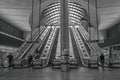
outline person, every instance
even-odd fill
[[[11,52],[7,57],[8,58],[9,66],[10,67],[14,64],[12,63],[13,61],[13,56]]]
[[[102,69],[103,72],[104,68],[104,54],[101,54],[100,57],[100,65]]]
[[[39,52],[37,48],[36,51],[34,58],[35,56],[35,59],[39,59]]]
[[[28,65],[31,66],[32,64],[33,56],[30,54],[28,57]]]

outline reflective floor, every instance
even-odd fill
[[[63,72],[59,70],[53,70],[50,68],[40,69],[42,70],[38,69],[35,69],[33,70],[29,68],[30,69],[0,69],[0,80],[120,80],[120,69],[107,69],[107,68],[102,72],[97,69],[93,69],[81,68],[74,70],[72,70],[68,72]]]

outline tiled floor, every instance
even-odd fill
[[[81,68],[74,70],[72,70],[68,72],[63,72],[59,70],[53,70],[50,68],[46,68],[41,70],[39,69],[34,70],[30,69],[0,69],[0,80],[120,80],[120,70],[118,69],[105,69],[104,72],[101,72],[97,69],[93,69]]]

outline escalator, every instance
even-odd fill
[[[21,66],[20,56],[26,53],[29,49],[30,48],[32,47],[30,46],[34,45],[26,42],[25,41],[15,53],[14,60],[13,62],[14,66],[22,67]],[[37,41],[38,40],[40,36],[43,32],[45,29],[46,28],[42,28],[41,27],[40,32],[36,32],[33,37],[33,41]],[[3,63],[5,62],[6,63],[6,60],[3,60]],[[7,64],[4,64],[2,65],[5,66]]]
[[[87,45],[88,43],[89,47],[91,47],[90,57],[91,57],[89,62],[90,66],[95,67],[99,66],[98,65],[98,57],[99,53],[103,53],[102,52],[100,48],[97,43],[92,43],[88,42]],[[90,36],[87,31],[82,27],[84,26],[79,26],[79,30],[81,33],[82,34],[83,34],[87,41],[88,39],[89,41],[89,36]],[[94,40],[92,36],[91,39],[92,40]],[[98,51],[99,51],[99,52],[98,53]]]
[[[83,43],[83,42],[78,32],[75,27],[71,27],[71,29],[73,33],[74,38],[78,49],[81,61],[83,66],[87,67],[88,65],[88,61],[90,57],[84,44]]]
[[[60,29],[58,27],[57,32],[55,37],[55,41],[54,41],[52,49],[50,58],[49,63],[49,64],[47,65],[52,66],[52,62],[55,57],[57,47],[59,34]]]
[[[72,44],[74,52],[75,58],[76,59],[77,59],[79,67],[80,66],[82,66],[82,64],[79,53],[75,40],[71,29],[70,27],[70,32]]]
[[[21,46],[18,53],[20,54],[16,55],[15,59],[20,59],[20,56],[26,53],[33,45],[33,44],[25,42],[22,46],[22,48]],[[33,37],[33,41],[37,41],[44,31],[46,29],[44,28],[40,31],[39,35],[37,32]]]
[[[79,30],[78,31],[78,27],[77,30],[83,42],[83,43],[85,46],[90,56],[90,51],[91,51],[87,43],[86,42],[86,41],[83,37],[85,36],[82,36]]]
[[[57,42],[56,49],[55,53],[56,52],[54,59],[53,61],[52,59],[52,68],[56,69],[60,69],[61,67],[61,42],[60,44],[61,36],[60,38],[61,34],[61,30],[60,32],[61,29],[59,29],[58,41]]]
[[[78,57],[74,57],[76,56],[74,55],[79,53],[76,53],[77,48],[76,46],[76,49],[74,49],[75,45],[75,43],[72,42],[73,35],[72,37],[70,29],[69,27],[69,63],[70,69],[74,69],[78,68],[79,64],[78,61],[80,61],[76,58]],[[74,46],[72,45],[74,44]]]
[[[45,39],[47,35],[48,36],[51,31],[51,29],[45,29],[47,30],[43,32],[42,35],[40,35],[40,37],[38,39],[39,43],[33,43],[33,44],[30,49],[26,52],[27,53],[23,55],[22,54],[21,59],[27,59],[30,54],[34,55],[32,54],[34,54],[36,49],[37,49],[40,44],[41,46],[41,41],[43,41],[44,41],[44,37]],[[41,37],[43,37],[43,39],[41,40]],[[41,36],[43,35],[44,33],[44,36]]]
[[[28,60],[27,59],[30,54],[33,55],[35,53],[36,48],[38,48],[39,45],[40,45],[42,40],[41,39],[43,37],[43,39],[45,38],[46,35],[48,35],[49,32],[50,32],[50,29],[46,28],[42,34],[39,35],[39,38],[36,41],[39,41],[39,43],[31,44],[31,47],[26,52],[20,55],[19,59],[15,61],[14,61],[14,67],[21,67],[21,66],[27,67],[28,66]],[[40,42],[39,40],[41,40]]]
[[[42,61],[42,66],[44,67],[48,66],[50,58],[50,57],[52,53],[51,53],[54,42],[57,31],[58,28],[57,27],[53,27],[53,28],[52,32],[51,32],[49,37],[46,43],[41,55],[39,59]]]
[[[50,31],[43,42],[42,41],[41,45],[39,45],[38,49],[39,55],[39,59],[44,49],[45,45],[46,44],[51,32],[52,32],[52,28],[50,28]]]

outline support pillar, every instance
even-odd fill
[[[69,55],[69,19],[68,6],[68,0],[61,0],[61,14],[60,18],[61,16],[60,20],[60,24],[61,28],[60,27],[61,31],[61,53],[64,55],[65,54]]]

